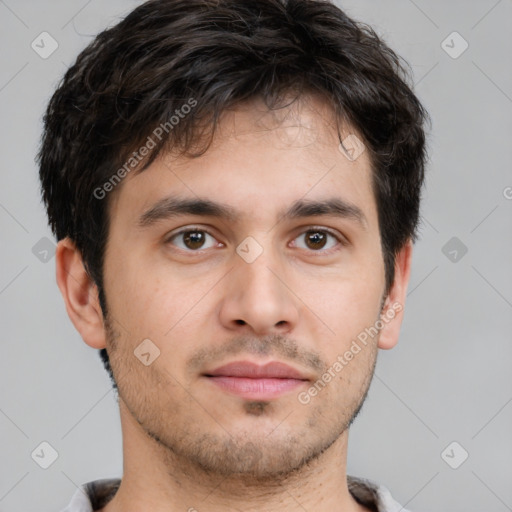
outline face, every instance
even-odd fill
[[[309,98],[272,114],[256,101],[225,114],[211,146],[204,155],[193,159],[166,153],[142,173],[127,177],[111,201],[109,239],[105,254],[104,281],[109,323],[107,346],[121,401],[135,420],[166,452],[217,474],[268,478],[288,474],[318,456],[339,439],[362,404],[372,376],[376,356],[378,335],[354,347],[354,340],[380,318],[385,280],[375,200],[372,193],[370,164],[366,150],[353,162],[340,151],[335,128],[327,107],[318,99]],[[208,201],[222,206],[216,209],[208,205],[185,208],[183,201]],[[313,209],[312,203],[328,204],[331,200],[338,208]]]

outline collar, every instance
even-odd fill
[[[121,483],[121,479],[101,479],[86,483],[80,486],[72,497],[71,501],[67,507],[60,512],[93,512],[102,508],[113,498]],[[348,476],[347,481],[349,491],[352,495],[359,503],[373,511],[378,512],[408,512],[395,501],[387,488],[370,480],[358,477]]]

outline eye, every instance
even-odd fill
[[[222,245],[213,235],[204,229],[189,227],[173,234],[167,238],[166,243],[173,245],[186,252],[197,252],[215,247],[216,243]],[[315,252],[328,253],[336,251],[336,246],[342,246],[347,244],[342,237],[324,228],[311,228],[301,234],[295,240],[305,239],[305,244],[295,244],[297,247]]]
[[[208,238],[216,242],[216,240],[207,230],[196,228],[189,228],[180,231],[170,236],[166,241],[166,243],[170,243],[185,251],[192,252],[196,252],[200,250],[208,249],[215,246],[215,243],[207,245]],[[182,243],[174,243],[175,239]]]
[[[298,245],[299,248],[315,251],[316,252],[331,253],[337,245],[347,245],[342,238],[329,230],[322,228],[311,228],[304,232],[294,240],[300,240],[301,238],[305,240],[305,245],[303,246]],[[329,237],[331,241],[329,244]]]

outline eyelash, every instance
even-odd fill
[[[329,255],[340,250],[344,247],[348,245],[348,243],[345,239],[329,229],[317,226],[311,226],[302,231],[294,240],[308,233],[313,232],[325,233],[333,237],[339,244],[339,246],[326,250],[308,250],[312,253],[317,253],[321,255]],[[171,243],[176,238],[186,233],[197,232],[205,233],[215,239],[215,235],[206,229],[199,227],[190,226],[170,235],[165,241],[166,244]],[[192,254],[202,254],[210,249],[200,249],[196,250],[186,249],[182,249],[178,247],[178,250]]]

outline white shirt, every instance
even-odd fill
[[[121,482],[121,479],[100,479],[81,485],[73,495],[70,504],[60,512],[93,512],[102,508],[113,498]],[[349,491],[356,500],[363,505],[378,512],[408,512],[393,499],[388,489],[370,480],[356,477],[348,476],[347,480]]]

